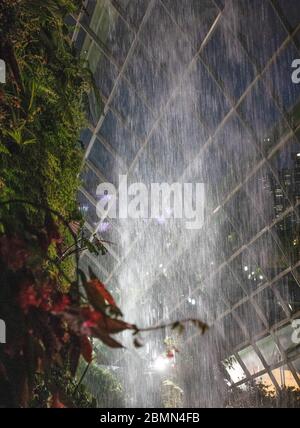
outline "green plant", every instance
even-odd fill
[[[96,404],[98,408],[124,407],[124,389],[116,374],[114,374],[109,368],[101,367],[98,363],[93,363],[89,368],[89,369],[84,377],[83,383],[86,389],[96,400]],[[79,376],[84,374],[85,365],[82,361],[79,366],[78,373]]]
[[[0,87],[0,171],[1,193],[3,197],[22,197],[40,203],[44,203],[66,215],[76,210],[75,194],[79,184],[78,175],[81,165],[83,154],[78,141],[79,133],[85,122],[84,114],[88,93],[94,90],[92,75],[86,65],[77,57],[69,39],[69,29],[63,20],[68,13],[75,12],[81,2],[70,0],[48,0],[41,2],[26,0],[6,0],[0,7],[0,57],[5,60],[7,67],[7,84]],[[42,214],[38,212],[37,219]],[[31,209],[30,216],[34,214]]]

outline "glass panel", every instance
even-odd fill
[[[74,44],[75,48],[78,53],[81,53],[84,43],[86,37],[86,33],[82,28],[80,29],[75,42]]]
[[[195,248],[199,248],[196,261],[198,265],[198,270],[204,277],[208,276],[215,271],[219,264],[220,260],[220,254],[216,252],[215,247],[210,238],[208,232],[203,231],[200,236],[195,242],[195,246],[191,248],[191,257]]]
[[[194,0],[163,0],[163,2],[179,25],[189,36],[196,50],[200,45],[214,21],[218,13],[217,9],[211,0]]]
[[[68,26],[70,26],[69,30],[72,37],[73,30],[74,32],[74,27],[76,24],[76,20],[73,16],[69,15],[64,18],[64,23]]]
[[[94,14],[91,21],[90,26],[98,38],[105,46],[117,62],[121,65],[125,59],[130,46],[134,38],[134,34],[125,22],[118,14],[108,1],[104,7],[102,2],[97,4],[97,9]]]
[[[166,180],[170,183],[175,182],[182,182],[182,176],[186,167],[189,165],[194,153],[199,151],[199,146],[195,145],[192,148],[192,136],[190,142],[188,142],[189,135],[182,139],[181,138],[180,132],[185,133],[185,127],[184,122],[181,122],[179,116],[178,119],[172,120],[172,115],[164,119],[166,119],[153,135],[157,137],[159,132],[160,138],[151,138],[151,146],[155,146],[155,151],[152,153],[158,153],[160,150],[160,155],[154,157],[154,161],[157,168],[163,172],[164,172]],[[182,125],[181,131],[176,132],[180,125]],[[170,124],[175,124],[173,129]],[[197,128],[197,121],[194,127]],[[198,129],[201,130],[200,123]],[[158,146],[160,140],[161,147]],[[192,183],[196,183],[193,179]],[[201,134],[199,136],[201,139]]]
[[[103,104],[103,100],[97,95],[96,95],[95,91],[93,91],[88,94],[88,99],[87,114],[89,122],[94,126],[92,127],[96,127],[99,121],[101,114],[103,111],[104,106]]]
[[[300,48],[300,30],[298,31],[297,31],[294,37],[294,41],[298,49]]]
[[[224,167],[225,162],[224,159],[220,159],[216,150],[215,144],[210,144],[202,153],[199,168],[199,175],[196,175],[197,179],[197,182],[203,182],[205,186],[206,205],[206,209],[208,213],[214,209],[218,206],[221,200],[225,190],[223,185],[220,189],[220,183],[222,186],[222,170],[217,168]]]
[[[300,196],[300,143],[296,138],[292,138],[282,149],[275,153],[270,162],[273,169],[274,169],[278,183],[273,180],[273,188],[276,204],[282,204],[284,208],[290,206],[289,202],[296,203]],[[283,189],[290,200],[288,202],[285,197],[283,196],[277,200],[277,196],[279,187]]]
[[[265,374],[260,376],[256,378],[255,377],[255,382],[258,386],[259,385],[263,386],[266,391],[266,393],[270,394],[274,394],[276,393],[276,389],[269,375],[267,373]]]
[[[150,16],[140,32],[140,39],[145,46],[147,51],[154,60],[158,63],[164,63],[164,68],[168,74],[177,76],[189,62],[193,55],[192,48],[187,38],[182,34],[164,8],[159,2],[155,2],[155,6],[152,8]]]
[[[84,42],[81,48],[80,56],[85,60],[87,59],[90,52],[93,51],[94,47],[94,43],[90,36],[89,37],[88,33],[84,39]],[[85,30],[83,30],[80,26],[80,30],[78,36],[79,38],[80,36],[81,31],[85,33],[86,34]],[[99,57],[99,51],[95,50],[97,58]]]
[[[183,84],[178,91],[178,95],[170,102],[164,114],[161,122],[161,126],[165,141],[164,144],[169,148],[168,152],[178,152],[182,153],[182,166],[178,164],[179,175],[187,165],[194,160],[199,153],[202,147],[208,139],[208,133],[204,126],[199,119],[198,106],[195,100],[194,94],[190,92],[191,87],[185,87]],[[199,167],[201,163],[201,154],[199,160]],[[192,177],[192,181],[195,182],[194,177]],[[215,173],[217,170],[215,167]]]
[[[224,339],[230,348],[231,349],[232,349],[244,342],[246,339],[245,335],[243,331],[235,319],[232,314],[227,314],[222,320],[222,332]]]
[[[225,0],[214,0],[215,3],[219,8],[221,10],[224,8],[225,4]]]
[[[216,164],[214,173],[218,173],[222,179],[218,186],[224,189],[224,195],[228,194],[239,182],[243,180],[255,162],[258,162],[260,156],[251,136],[238,117],[234,114],[231,116],[217,133],[214,138],[216,142],[215,151],[217,155],[215,160]]]
[[[284,311],[280,302],[271,289],[268,287],[254,297],[255,300],[262,311],[268,322],[270,327],[288,317],[287,316]]]
[[[97,138],[94,143],[91,151],[89,155],[89,159],[99,170],[104,176],[108,180],[113,184],[118,185],[118,175],[126,172],[125,167],[121,167],[117,162],[116,158],[104,147]]]
[[[251,245],[249,249],[253,258],[260,269],[262,273],[262,275],[266,275],[269,280],[270,280],[277,276],[281,272],[289,267],[289,264],[283,253],[270,233],[266,232]]]
[[[245,192],[241,190],[234,195],[225,206],[224,208],[227,213],[229,218],[241,237],[242,241],[246,243],[248,241],[254,237],[265,225],[264,219],[258,213],[255,206]]]
[[[94,44],[89,56],[89,61],[93,74],[96,86],[98,87],[101,93],[104,97],[108,98],[113,88],[114,84],[119,72],[116,66],[112,62],[108,60],[106,56],[99,51],[95,45]],[[100,55],[95,55],[98,51]]]
[[[96,198],[96,193],[97,187],[100,183],[101,181],[99,177],[86,165],[81,173],[81,179],[83,182],[83,186],[89,193],[95,200]]]
[[[113,148],[122,158],[128,167],[129,167],[136,154],[140,147],[140,145],[136,138],[117,118],[113,113],[113,112],[109,110],[105,117],[101,127],[98,133],[98,135],[103,137],[105,141],[109,143]]]
[[[104,255],[92,256],[90,256],[93,261],[97,266],[99,265],[103,271],[103,272],[107,273],[107,276],[113,271],[117,264],[117,261],[113,255],[108,252]],[[102,274],[101,278],[105,279]]]
[[[299,4],[298,0],[277,0],[276,3],[279,7],[279,11],[285,16],[291,28],[291,30],[295,29],[300,23],[300,11]]]
[[[219,306],[220,309],[217,314],[218,316],[221,315],[222,311],[222,306],[224,309],[225,305],[224,302],[217,302],[217,306],[215,301],[210,294],[209,295],[205,283],[202,288],[195,293],[193,293],[192,298],[196,298],[195,299],[197,303],[197,297],[193,297],[198,295],[199,296],[198,300],[200,303],[199,305],[195,305],[199,310],[203,312],[205,317],[205,321],[210,324],[211,320],[214,320],[216,317],[216,311],[214,307]],[[201,315],[200,318],[201,320]]]
[[[276,59],[265,72],[263,80],[271,90],[273,95],[279,103],[290,115],[293,125],[296,126],[297,124],[296,116],[293,114],[297,104],[300,102],[300,85],[294,84],[291,79],[292,71],[293,71],[291,67],[293,60],[299,57],[299,54],[293,42],[290,42],[284,50],[280,52],[279,56]]]
[[[216,279],[217,286],[221,289],[223,294],[225,298],[230,304],[232,306],[237,303],[241,300],[246,297],[246,293],[240,286],[238,281],[234,275],[230,270],[230,268],[226,266],[221,271],[217,276]]]
[[[299,344],[295,343],[295,341],[293,341],[293,339],[295,332],[295,331],[290,323],[288,325],[279,330],[275,333],[278,338],[281,345],[288,357],[293,357],[298,351]]]
[[[264,220],[266,225],[270,224],[273,219],[283,211],[283,207],[277,212],[274,201],[274,195],[273,188],[272,184],[274,180],[274,176],[267,165],[264,165],[255,173],[245,185],[245,189],[247,194],[252,201],[256,209],[261,215]]]
[[[299,389],[297,382],[292,373],[287,365],[282,366],[276,369],[272,370],[272,373],[280,387],[281,388],[288,388]]]
[[[188,297],[184,296],[185,300],[183,307],[187,308],[183,312],[190,315],[189,316],[197,318],[207,323],[209,323],[208,315],[209,309],[207,305],[207,300],[205,296],[205,292],[201,290],[195,290],[197,291],[191,293]]]
[[[89,272],[89,268],[91,268],[93,272],[99,279],[104,281],[108,275],[106,271],[100,264],[96,264],[94,260],[91,259],[89,255],[84,254],[82,257],[81,262],[81,267],[85,274],[88,279],[90,277]]]
[[[259,68],[263,68],[268,60],[279,47],[287,36],[287,33],[284,29],[278,17],[270,3],[263,0],[244,0],[240,3],[233,0],[226,1],[226,6],[224,13],[228,21],[228,26],[232,29],[239,35],[251,57],[255,60]]]
[[[119,6],[123,16],[131,23],[137,28],[139,25],[146,11],[149,1],[150,0],[115,0],[116,2]]]
[[[96,213],[96,209],[94,205],[80,192],[78,192],[77,196],[77,200],[79,204],[79,208],[87,222],[89,223],[91,227],[96,227],[94,226],[98,224],[99,219]]]
[[[232,36],[224,24],[224,20],[221,20],[205,47],[201,54],[206,64],[208,64],[214,74],[223,85],[227,94],[235,101],[238,100],[255,77],[255,69],[249,58],[237,39]]]
[[[205,285],[208,289],[210,306],[210,310],[213,315],[214,318],[219,318],[227,309],[228,311],[228,307],[225,301],[224,302],[224,297],[221,289],[217,286],[218,284],[216,283],[214,278],[209,278],[205,283]],[[234,327],[235,325],[234,320],[232,320],[232,326]]]
[[[296,280],[300,287],[300,267],[299,267],[295,269],[293,269],[293,274]]]
[[[82,14],[81,17],[80,22],[88,26],[89,26],[90,23],[94,13],[97,3],[103,3],[103,1],[101,0],[89,0],[85,6],[85,8],[82,8],[81,13]]]
[[[249,293],[251,293],[257,289],[260,285],[266,282],[266,277],[264,273],[263,273],[261,269],[250,255],[249,251],[245,250],[230,263],[230,267],[233,272],[242,285],[245,290]]]
[[[259,316],[254,307],[250,301],[249,301],[245,303],[244,303],[238,307],[235,311],[237,313],[243,324],[246,328],[250,337],[256,336],[257,335],[265,330],[266,328]]]
[[[178,182],[181,173],[178,174],[176,166],[179,166],[182,161],[182,151],[174,152],[166,150],[170,147],[159,129],[155,129],[151,135],[146,146],[143,149],[138,158],[133,174],[132,180],[135,182],[142,182],[150,186],[151,183]]]
[[[89,144],[91,139],[93,135],[92,131],[89,129],[87,128],[82,130],[80,135],[79,140],[81,144],[84,148],[85,149],[87,149],[88,145]]]
[[[264,367],[260,359],[251,345],[248,348],[244,349],[238,353],[241,359],[245,365],[250,374],[253,375],[260,372],[264,370]]]
[[[299,259],[300,250],[299,229],[299,220],[294,212],[290,213],[283,220],[275,224],[272,230],[272,234],[284,253],[288,261],[291,266],[295,264]]]
[[[163,63],[157,63],[150,58],[140,43],[138,43],[129,63],[128,64],[125,71],[126,76],[131,83],[135,88],[139,94],[141,94],[151,108],[156,110],[160,108],[163,103],[167,98],[170,92],[172,85],[172,80],[166,71]]]
[[[116,90],[115,95],[112,101],[112,104],[115,110],[119,112],[123,120],[126,124],[128,129],[142,139],[145,138],[148,132],[151,128],[154,122],[154,118],[149,109],[128,85],[124,79],[121,79]]]
[[[256,343],[257,346],[265,360],[268,365],[272,365],[277,363],[281,361],[282,360],[282,356],[272,336],[267,336]]]
[[[223,361],[223,364],[230,377],[234,384],[246,378],[246,376],[242,368],[234,355]]]
[[[289,274],[286,276],[278,282],[277,282],[275,286],[282,298],[285,303],[292,314],[300,310],[300,289],[299,285],[292,274]]]
[[[201,61],[199,60],[195,65],[188,78],[186,84],[191,86],[194,90],[196,103],[198,104],[200,116],[202,120],[207,126],[209,130],[213,133],[230,109],[230,104],[228,100],[224,95],[220,88],[209,73]]]
[[[250,92],[243,101],[239,107],[239,111],[245,121],[253,131],[259,141],[262,150],[269,151],[278,141],[280,136],[287,132],[287,125],[273,101],[261,81],[258,81],[252,88]]]
[[[213,217],[209,225],[210,232],[209,234],[209,238],[212,243],[215,247],[216,257],[219,263],[223,262],[224,260],[229,258],[233,253],[236,250],[241,246],[241,244],[238,233],[233,227],[226,213],[223,209],[220,209]]]

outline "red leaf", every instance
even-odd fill
[[[103,314],[99,312],[92,309],[91,308],[90,306],[85,306],[81,308],[81,314],[83,318],[87,321],[91,322],[94,325],[96,325],[99,320],[103,317]]]
[[[70,304],[70,298],[66,295],[62,295],[58,300],[58,301],[53,304],[51,310],[52,313],[57,314],[61,313],[66,310],[66,309]]]
[[[119,319],[111,318],[103,313],[100,313],[94,310],[91,310],[88,306],[81,309],[81,313],[85,321],[83,322],[81,331],[83,335],[91,335],[99,339],[104,343],[110,347],[115,348],[119,348],[123,347],[122,344],[117,341],[109,335],[119,333],[125,330],[137,330],[137,327],[135,325],[127,323]]]
[[[89,363],[92,361],[92,357],[93,349],[90,341],[87,336],[82,336],[81,339],[81,353],[86,362]]]
[[[105,331],[109,334],[114,334],[119,333],[125,330],[136,330],[137,328],[135,325],[127,323],[121,320],[116,319],[107,317],[108,316],[104,316],[98,321],[97,325],[100,329]]]
[[[97,280],[91,280],[92,284],[109,304],[113,306],[116,306],[115,300],[105,287],[103,283],[101,281]]]
[[[21,285],[18,300],[19,304],[21,308],[24,312],[28,312],[29,308],[32,307],[39,307],[41,300],[38,296],[33,284],[30,283],[32,282],[24,281]]]
[[[112,348],[123,348],[123,345],[117,341],[107,334],[104,333],[99,330],[101,329],[93,329],[94,336],[101,340],[103,343]]]
[[[92,279],[84,283],[85,291],[86,289],[87,296],[92,306],[101,312],[103,312],[106,306],[109,305],[115,308],[117,308],[114,298],[111,295],[107,290],[101,281],[97,279]]]

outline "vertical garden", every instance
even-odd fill
[[[85,122],[84,112],[87,94],[93,91],[93,80],[87,67],[76,55],[70,40],[70,28],[66,23],[66,17],[81,8],[81,0],[48,0],[41,2],[26,0],[3,0],[0,5],[0,58],[6,63],[6,83],[0,86],[0,316],[5,324],[6,343],[0,344],[0,407],[89,407],[95,405],[95,399],[86,392],[75,375],[81,358],[88,364],[92,361],[92,337],[96,337],[111,347],[122,346],[109,335],[135,327],[121,321],[121,313],[113,298],[91,271],[88,279],[80,270],[78,264],[80,252],[86,249],[97,253],[106,251],[99,240],[86,240],[80,233],[82,222],[80,211],[76,202],[76,193],[79,183],[78,177],[83,157],[79,134]],[[100,371],[104,385],[110,378]],[[113,385],[113,379],[107,389]]]

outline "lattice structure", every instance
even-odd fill
[[[298,0],[200,0],[95,0],[87,2],[86,8],[74,22],[75,28],[73,38],[76,48],[91,66],[103,104],[102,109],[91,99],[89,112],[90,126],[82,132],[81,138],[86,149],[83,182],[78,199],[86,215],[87,233],[97,232],[119,246],[108,246],[109,254],[96,260],[85,254],[82,260],[84,265],[91,264],[113,289],[120,289],[120,281],[126,277],[126,266],[130,267],[130,281],[144,283],[136,302],[140,303],[142,309],[151,306],[154,312],[149,315],[149,321],[195,314],[215,326],[220,361],[232,356],[232,369],[228,369],[229,382],[238,386],[254,378],[261,379],[276,390],[285,385],[300,387],[300,355],[291,341],[292,332],[291,321],[300,317],[300,86],[291,82],[291,66],[293,59],[300,58],[300,10]],[[155,224],[135,226],[98,218],[96,214],[96,187],[101,180],[116,183],[119,173],[127,174],[132,183],[137,177],[145,182],[186,180],[199,181],[206,183],[206,214],[204,228],[193,235],[178,227],[175,236]],[[154,258],[148,236],[158,236],[158,242],[164,242]],[[168,298],[152,291],[161,289],[168,290]],[[162,254],[167,261],[161,267]]]

